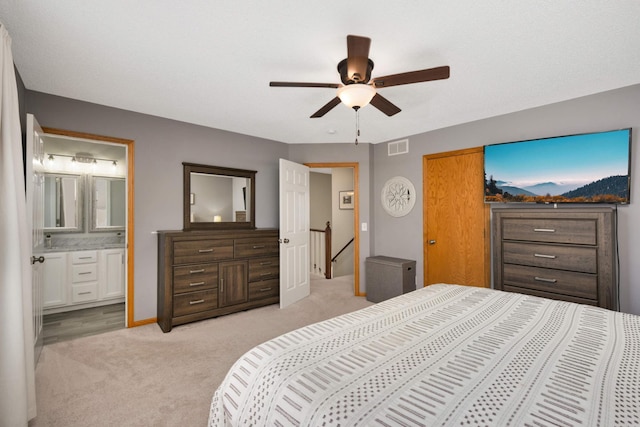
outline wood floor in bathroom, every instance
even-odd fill
[[[121,329],[125,327],[125,303],[119,303],[110,305],[98,307],[53,314],[44,315],[43,320],[43,327],[44,345],[90,335],[94,335],[110,331]]]

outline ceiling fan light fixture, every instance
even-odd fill
[[[337,92],[337,95],[344,104],[351,108],[360,108],[367,105],[376,94],[376,90],[371,85],[359,83],[355,83],[340,87]]]

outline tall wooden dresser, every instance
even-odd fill
[[[564,207],[559,209],[545,208],[496,208],[492,209],[493,241],[493,263],[494,285],[496,289],[598,306],[609,309],[618,310],[616,270],[616,251],[615,217],[613,209],[609,207],[579,208]]]
[[[158,232],[158,284],[157,321],[164,332],[169,332],[173,326],[267,305],[279,302],[279,255],[278,230],[266,229],[248,230],[168,231]]]

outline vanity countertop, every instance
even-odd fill
[[[46,253],[59,252],[70,252],[92,250],[110,249],[119,248],[125,248],[125,243],[109,243],[107,244],[84,245],[82,246],[54,246],[50,248],[45,248],[42,250]]]

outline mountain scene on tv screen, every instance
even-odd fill
[[[631,128],[611,131],[563,136],[507,143],[488,145],[484,147],[485,191],[485,201],[490,202],[578,203],[629,203],[629,163]]]
[[[508,182],[494,179],[492,175],[485,181],[485,200],[489,202],[524,202],[547,203],[626,203],[628,199],[628,175],[618,175],[604,178],[582,185],[547,182],[521,187],[513,186]]]

